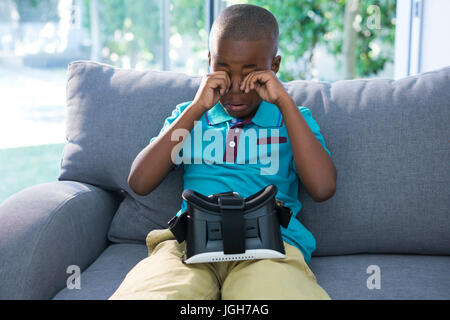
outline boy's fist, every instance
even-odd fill
[[[268,102],[279,106],[280,101],[286,98],[290,98],[287,92],[280,81],[272,70],[262,70],[260,71],[254,71],[248,74],[241,83],[240,88],[244,93],[248,93],[252,90],[255,90],[262,99]]]
[[[223,71],[216,71],[203,76],[200,86],[193,101],[193,105],[195,103],[201,106],[207,110],[211,109],[219,100],[229,89],[231,85],[231,81],[229,77],[227,72]]]

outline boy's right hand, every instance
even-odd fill
[[[223,71],[216,71],[203,76],[200,86],[192,103],[193,104],[197,104],[205,109],[206,111],[212,108],[219,100],[229,89],[231,85],[231,80],[227,72]]]

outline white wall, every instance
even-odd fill
[[[450,65],[450,0],[397,0],[396,36],[395,55],[395,79],[424,72],[433,70]]]
[[[432,70],[446,66],[450,66],[450,0],[425,0],[423,15],[424,23],[422,30],[421,65],[420,68],[422,72]]]

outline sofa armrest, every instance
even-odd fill
[[[104,190],[93,185],[72,181],[58,181],[37,185],[23,190],[4,201],[0,206],[0,299],[50,299],[67,284],[68,277],[74,273],[67,273],[68,266],[76,264],[82,271],[93,262],[108,245],[107,234],[112,218],[117,209],[121,199],[113,192]]]

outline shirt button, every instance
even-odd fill
[[[235,142],[233,141],[232,140],[229,144],[230,147],[234,148],[235,146]]]
[[[234,131],[236,133],[240,132],[239,131],[239,128],[235,128]]]

